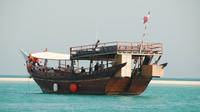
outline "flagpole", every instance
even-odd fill
[[[144,31],[142,35],[141,43],[140,48],[140,54],[142,51],[143,41],[145,40],[143,40],[146,35],[147,27],[147,25],[149,21],[150,16],[150,12],[149,10],[148,15],[144,16],[143,21],[144,19],[144,24],[143,22],[144,26]]]

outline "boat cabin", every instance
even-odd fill
[[[95,44],[80,46],[71,47],[70,50],[70,58],[72,61],[71,66],[74,67],[75,63],[74,64],[75,60],[78,64],[80,60],[90,60],[89,72],[91,72],[93,67],[95,63],[97,63],[101,62],[101,65],[105,67],[112,66],[116,64],[126,63],[125,67],[122,68],[116,75],[116,77],[131,77],[134,73],[137,70],[141,72],[141,74],[143,74],[151,76],[160,77],[163,73],[162,65],[157,64],[161,57],[163,53],[163,47],[161,43],[157,43],[137,42],[115,42],[99,43],[98,40],[96,44]]]

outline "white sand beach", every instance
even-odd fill
[[[170,80],[152,80],[150,84],[160,84],[173,85],[189,85],[196,86],[200,86],[200,81],[182,81],[178,80],[180,81]]]
[[[20,82],[33,81],[33,79],[29,78],[0,78],[0,82],[10,82],[8,81],[13,82],[11,81],[16,82]]]
[[[182,81],[168,80],[153,80],[149,83],[152,84],[156,84],[171,85],[189,85],[196,86],[200,86],[200,81]],[[27,78],[0,78],[0,82],[25,82],[29,81],[33,82],[33,79]]]

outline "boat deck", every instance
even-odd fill
[[[99,43],[98,46],[97,46],[94,44],[81,46],[71,47],[70,50],[71,58],[74,59],[78,59],[91,57],[98,56],[106,56],[119,54],[126,53],[130,53],[134,56],[149,55],[162,55],[163,51],[163,48],[162,43],[150,43],[142,42],[144,43],[138,42],[108,42],[106,43]],[[94,47],[96,46],[96,48]]]

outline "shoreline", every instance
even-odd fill
[[[181,80],[183,81],[177,80],[178,81],[174,80],[153,80],[149,83],[151,84],[155,84],[168,85],[189,85],[196,86],[200,86],[200,81],[187,81]],[[31,78],[32,79],[28,78],[0,78],[0,82],[29,82],[29,81],[33,82],[35,81]]]
[[[153,80],[149,83],[152,84],[156,84],[169,85],[183,85],[196,86],[200,86],[200,81],[186,81],[182,80],[184,81],[177,80],[179,81],[171,80]]]
[[[33,81],[33,79],[31,78],[0,78],[0,82],[20,82]]]

